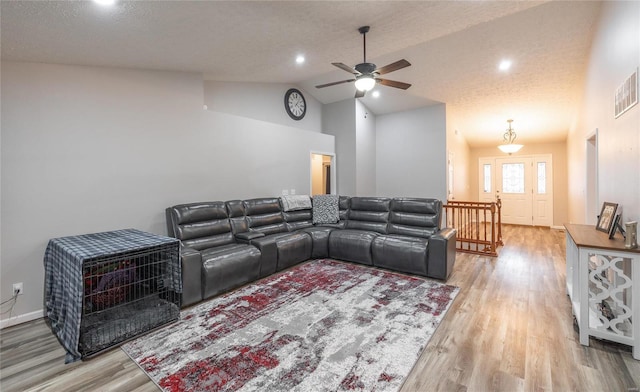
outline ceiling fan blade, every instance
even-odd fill
[[[347,79],[349,80],[344,80],[330,83],[314,86],[317,88],[322,88],[340,84],[344,83],[353,82],[356,80],[354,79]]]
[[[355,98],[361,98],[365,96],[366,92],[366,91],[357,90],[356,88]]]
[[[376,81],[380,84],[391,87],[393,87],[406,90],[407,89],[412,85],[407,83],[402,82],[385,79],[383,79],[377,78]]]
[[[388,73],[407,67],[411,65],[407,60],[403,59],[387,65],[377,69],[373,72],[379,73],[377,74],[382,75]]]
[[[346,65],[342,63],[333,63],[331,64],[345,71],[355,75],[360,75],[360,72],[356,71],[355,69]]]

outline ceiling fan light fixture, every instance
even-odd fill
[[[334,66],[356,77],[335,82],[316,85],[315,88],[323,88],[336,85],[355,82],[356,91],[355,98],[361,98],[378,83],[384,86],[397,88],[405,90],[412,86],[411,84],[387,79],[379,78],[379,76],[402,69],[411,65],[405,58],[378,68],[375,64],[367,62],[366,57],[366,33],[370,30],[369,26],[362,26],[357,30],[363,35],[363,62],[351,67],[342,63],[330,63]]]
[[[370,90],[375,86],[376,82],[374,78],[370,75],[363,75],[359,77],[358,77],[356,81],[355,82],[355,87],[360,91],[365,91],[365,92]]]
[[[498,146],[501,151],[505,153],[511,154],[519,151],[523,146],[522,144],[516,144],[514,143],[517,137],[516,132],[512,129],[511,124],[514,121],[511,119],[507,120],[509,127],[504,134],[503,139],[504,143]]]

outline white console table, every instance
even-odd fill
[[[591,225],[565,224],[566,232],[566,275],[567,293],[571,299],[573,313],[578,322],[581,345],[589,346],[589,336],[591,336],[632,346],[634,359],[640,360],[640,320],[633,319],[640,316],[640,249],[624,249],[624,241],[619,235],[610,240],[606,233],[598,231]]]

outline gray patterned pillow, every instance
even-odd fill
[[[339,221],[339,199],[338,195],[313,195],[312,210],[312,220],[313,224],[336,223]]]

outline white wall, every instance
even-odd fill
[[[447,154],[452,153],[453,157],[453,166],[454,170],[453,179],[453,187],[449,183],[448,166],[447,169],[447,190],[452,189],[452,195],[447,195],[449,199],[461,201],[470,200],[475,200],[470,183],[475,175],[471,167],[470,156],[471,150],[463,134],[463,130],[459,126],[461,117],[456,115],[455,111],[451,110],[451,105],[446,105],[446,130],[447,138],[446,142],[447,148]],[[449,159],[449,155],[447,155],[447,162]]]
[[[304,90],[294,85],[271,83],[252,83],[205,81],[204,86],[204,103],[209,110],[233,114],[254,119],[317,132],[322,132],[322,104]],[[286,113],[284,103],[284,95],[289,88],[298,88],[302,93],[306,101],[307,109],[304,119],[298,121],[294,120]]]
[[[323,106],[322,123],[323,133],[335,136],[335,140],[336,166],[337,170],[336,177],[337,188],[335,193],[341,195],[355,196],[357,194],[356,185],[356,132],[355,109],[355,101],[352,97],[345,100],[329,104]]]
[[[164,210],[168,206],[186,202],[279,195],[282,189],[308,189],[310,182],[310,151],[334,152],[334,136],[327,135],[233,115],[203,110],[203,82],[200,75],[185,73],[148,71],[27,63],[3,62],[1,68],[2,133],[1,148],[1,230],[0,277],[2,301],[10,297],[12,282],[24,282],[24,292],[13,311],[14,316],[39,311],[43,306],[43,255],[49,238],[132,227],[160,234],[166,234]]]
[[[570,130],[567,145],[569,168],[569,220],[574,223],[584,223],[586,219],[586,168],[588,164],[586,156],[586,141],[598,128],[598,183],[599,203],[606,201],[619,203],[623,208],[623,221],[640,220],[640,105],[637,105],[618,118],[614,118],[613,107],[615,90],[640,64],[640,2],[603,2],[602,11],[592,45],[585,83],[582,107],[575,126]]]
[[[376,129],[376,187],[378,196],[398,196],[431,197],[446,201],[446,141],[445,108],[444,103],[423,108],[402,112],[377,116]]]
[[[376,193],[376,117],[366,106],[356,99],[355,101],[356,145],[356,191],[355,196],[374,196]]]

